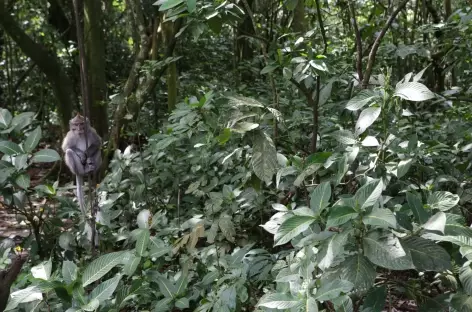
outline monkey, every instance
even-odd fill
[[[62,149],[65,154],[65,163],[72,173],[76,175],[76,180],[77,196],[80,208],[85,218],[86,212],[84,204],[83,183],[83,177],[88,174],[94,174],[99,170],[102,162],[101,150],[102,140],[94,128],[90,125],[90,121],[82,116],[79,113],[69,121],[69,130],[62,142]],[[85,139],[85,135],[87,135],[87,143]]]

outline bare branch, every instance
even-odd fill
[[[409,0],[403,0],[389,18],[386,24],[379,35],[376,39],[371,50],[369,54],[366,70],[362,82],[362,87],[365,88],[368,86],[369,81],[372,71],[373,66],[375,61],[376,54],[380,45],[381,41],[385,35],[387,31],[400,11],[405,7]]]

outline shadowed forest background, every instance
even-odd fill
[[[472,178],[471,174],[472,124],[472,0],[217,0],[0,0],[0,311],[155,311],[237,312],[244,311],[362,312],[401,311],[472,311]],[[88,214],[84,216],[77,206],[73,176],[64,164],[60,143],[69,129],[69,120],[78,113],[87,115],[103,141],[103,162],[97,182],[85,184]],[[89,242],[95,230],[99,237],[98,248]]]

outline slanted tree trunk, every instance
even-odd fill
[[[38,67],[44,74],[51,85],[52,89],[57,100],[57,109],[60,116],[61,126],[64,132],[68,129],[68,122],[72,115],[73,104],[76,98],[72,82],[67,75],[63,67],[56,56],[45,48],[44,46],[32,40],[20,27],[7,10],[6,5],[6,0],[0,0],[0,25],[4,30],[16,43],[25,55],[29,57]]]
[[[88,68],[88,79],[90,86],[90,116],[92,124],[102,138],[108,137],[108,120],[107,109],[106,92],[107,88],[105,70],[105,46],[103,32],[101,2],[94,0],[85,0],[84,3],[84,38]]]

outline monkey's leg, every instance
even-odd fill
[[[84,201],[83,184],[84,166],[82,165],[80,157],[71,149],[67,149],[65,153],[65,160],[66,164],[69,168],[76,176],[77,199],[78,199],[79,206],[83,214],[84,218],[86,218],[86,213]]]

